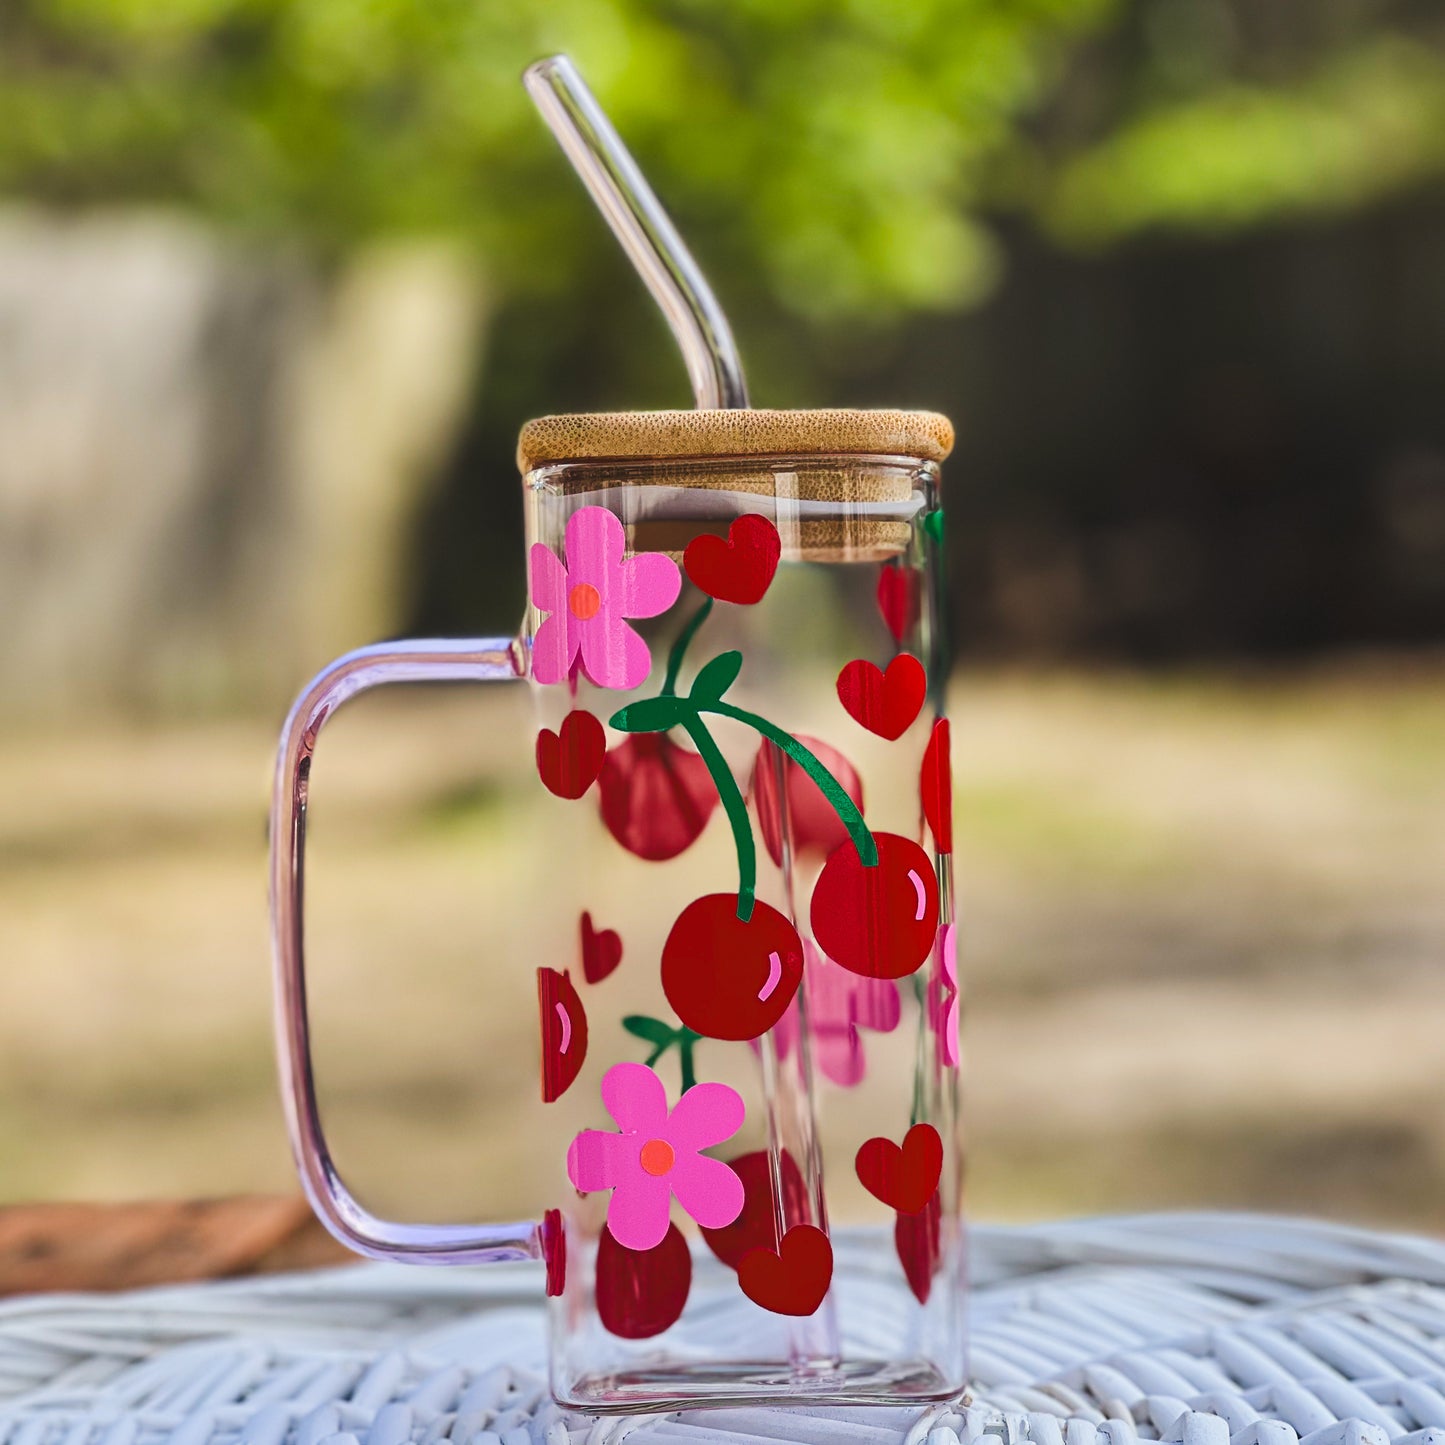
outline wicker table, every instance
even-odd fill
[[[931,1409],[733,1410],[591,1420],[561,1413],[545,1396],[540,1279],[534,1266],[448,1272],[369,1266],[101,1295],[27,1296],[0,1303],[0,1445],[523,1445],[602,1445],[632,1436],[655,1445],[730,1445],[783,1440],[832,1445],[953,1445],[991,1435],[1007,1445],[1127,1445],[1137,1437],[1187,1445],[1445,1445],[1445,1245],[1337,1227],[1243,1216],[1151,1216],[974,1232],[973,1388],[963,1400]],[[877,1234],[843,1233],[838,1252],[862,1261],[884,1248]]]

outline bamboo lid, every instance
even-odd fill
[[[735,409],[558,415],[527,422],[518,441],[518,464],[524,475],[551,465],[576,465],[576,472],[552,483],[563,496],[580,498],[618,488],[640,489],[626,519],[632,548],[677,553],[699,531],[725,531],[730,519],[746,511],[762,512],[779,524],[785,557],[820,562],[880,561],[899,554],[908,545],[917,468],[939,463],[952,451],[953,429],[947,418],[933,412],[835,409],[798,411]]]
[[[538,467],[561,462],[838,454],[906,457],[940,463],[953,448],[954,432],[948,418],[934,412],[879,409],[766,410],[746,409],[602,413],[546,416],[527,422],[520,433],[517,455],[519,468],[524,474]]]

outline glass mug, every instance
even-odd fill
[[[543,417],[521,433],[530,598],[520,637],[480,641],[415,641],[363,649],[333,662],[297,699],[282,733],[272,824],[272,896],[280,1068],[293,1148],[312,1207],[340,1241],[368,1257],[460,1265],[525,1257],[546,1261],[553,1393],[561,1403],[600,1412],[770,1401],[857,1403],[946,1398],[965,1386],[964,1263],[948,725],[942,714],[947,670],[938,466],[952,444],[949,422],[931,413],[732,411]],[[572,956],[535,958],[543,1093],[557,1190],[541,1221],[487,1226],[397,1224],[369,1214],[337,1175],[320,1123],[305,1001],[301,883],[308,783],[318,731],[343,700],[378,684],[518,680],[534,685],[539,808],[548,809],[548,903],[576,921]],[[829,1201],[891,1229],[891,1237],[830,1229]]]

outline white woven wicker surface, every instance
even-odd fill
[[[829,1445],[958,1445],[988,1435],[1008,1445],[1130,1445],[1135,1438],[1195,1445],[1445,1445],[1445,1245],[1331,1226],[1249,1217],[1195,1214],[973,1231],[972,1369],[975,1385],[965,1401],[932,1409],[710,1410],[659,1418],[586,1419],[558,1411],[545,1396],[539,1271],[529,1265],[455,1272],[380,1266],[105,1296],[33,1297],[0,1304],[0,1445],[600,1445],[632,1437],[653,1445],[732,1445],[781,1440]],[[840,1262],[865,1269],[884,1247],[880,1236],[858,1231],[838,1240]],[[844,1323],[866,1339],[866,1320]]]

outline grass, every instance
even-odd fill
[[[1203,1204],[1289,1209],[1437,1229],[1445,1223],[1445,969],[1445,666],[1359,666],[1281,678],[964,674],[953,699],[972,1208],[993,1218]],[[263,825],[272,729],[237,722],[0,738],[0,1123],[0,1199],[195,1195],[293,1187],[271,1070]],[[447,697],[360,706],[331,729],[315,781],[315,865],[309,880],[324,1100],[341,1163],[369,1199],[412,1216],[535,1213],[560,1188],[560,1140],[587,1112],[565,1099],[549,1117],[535,1100],[534,966],[572,962],[571,923],[552,899],[568,877],[532,788],[525,698]],[[607,996],[621,1016],[632,1004],[672,909],[664,880],[642,908],[622,864],[599,851],[590,885],[629,950]],[[715,823],[696,850],[698,866],[729,871],[725,832]],[[824,1129],[857,1132],[873,1103],[825,1109]],[[622,1048],[611,1019],[599,1017],[594,1048]],[[886,1071],[892,1040],[878,1041],[875,1067]],[[839,1213],[862,1208],[840,1189]]]

